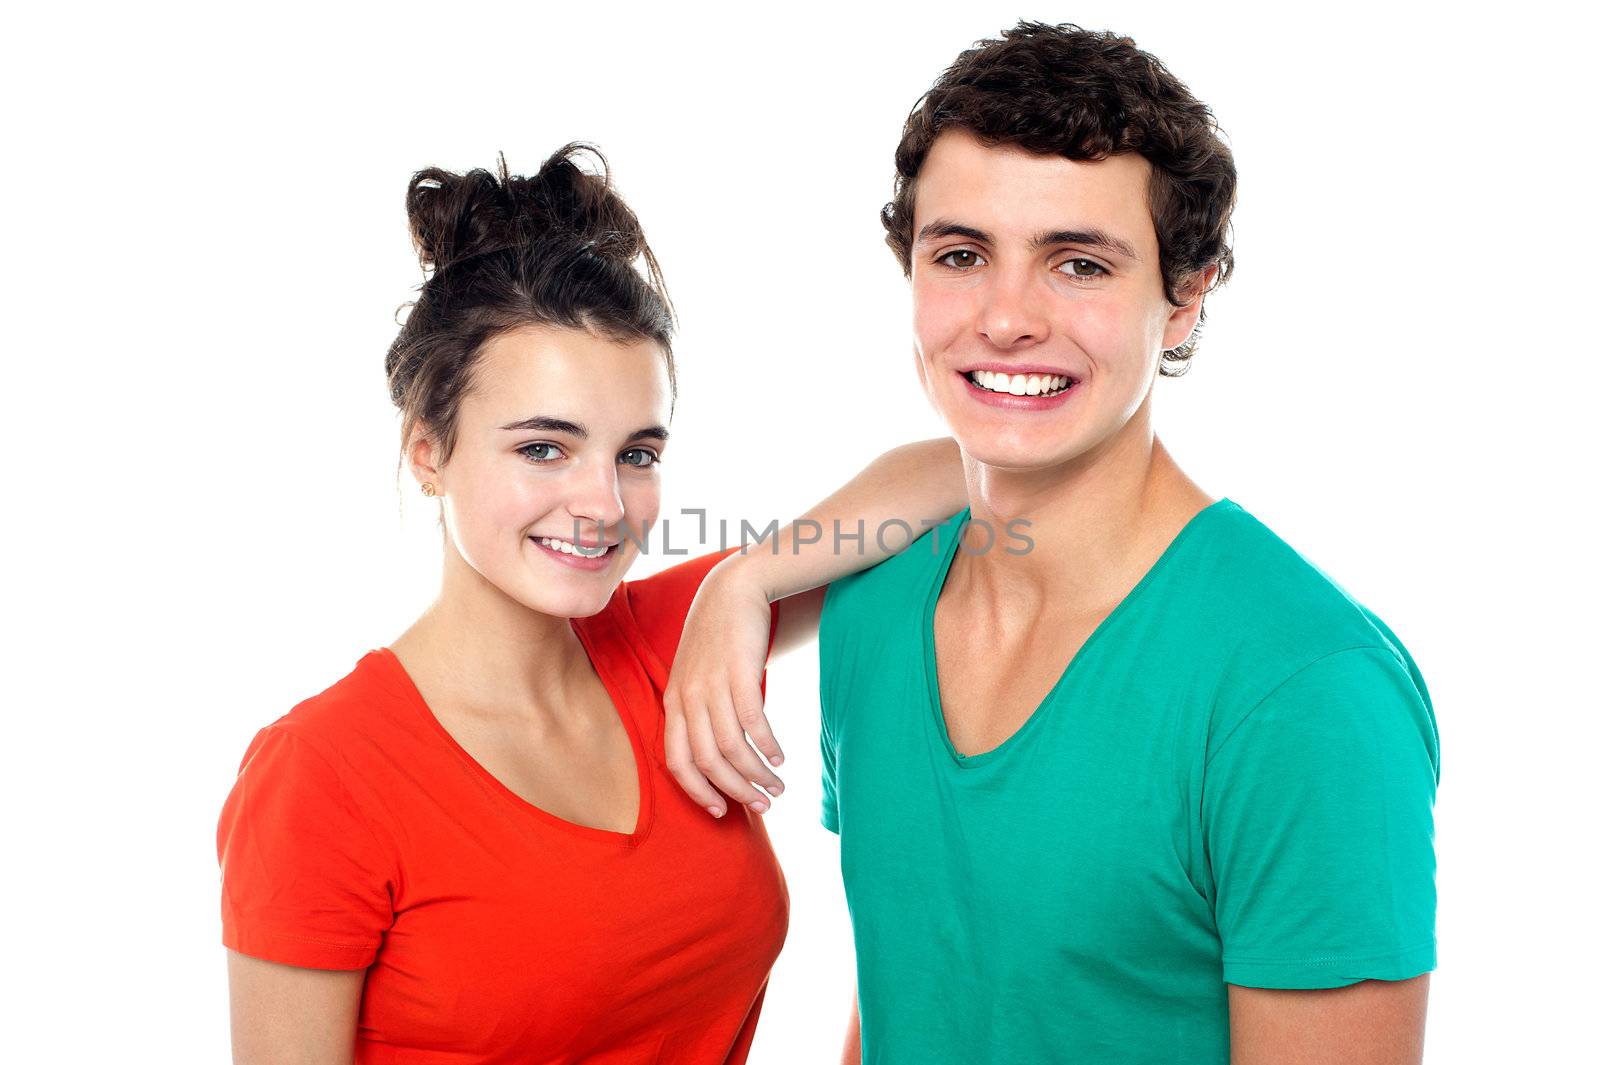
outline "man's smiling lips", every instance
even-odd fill
[[[1078,377],[1059,368],[1039,365],[1001,364],[975,365],[957,372],[968,394],[987,405],[1009,410],[1025,411],[1054,409],[1065,403],[1079,384]]]

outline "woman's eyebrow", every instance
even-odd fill
[[[560,433],[580,439],[588,439],[589,433],[585,427],[569,420],[548,416],[535,416],[500,426],[501,430],[518,432],[535,431]],[[660,425],[651,425],[634,431],[626,438],[628,442],[644,439],[651,439],[664,444],[668,438],[668,430]]]
[[[507,431],[541,431],[562,433],[585,440],[589,435],[587,429],[581,425],[567,420],[548,416],[534,416],[499,427]]]

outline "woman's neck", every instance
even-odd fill
[[[482,714],[546,720],[576,702],[568,696],[593,672],[586,653],[568,618],[538,612],[510,597],[471,567],[447,541],[441,592],[435,601],[390,647],[419,685],[435,697]]]

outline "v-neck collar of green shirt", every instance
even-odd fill
[[[1101,637],[1168,565],[1182,544],[1210,515],[1240,509],[1231,499],[1221,498],[1197,512],[1184,526],[1150,568],[1082,644],[1038,705],[1020,727],[997,746],[985,752],[966,754],[959,752],[950,739],[942,707],[936,658],[934,627],[936,606],[971,514],[970,505],[944,526],[953,531],[944,544],[925,599],[922,621],[923,656],[929,704],[937,734],[946,750],[952,765],[959,769],[970,770],[996,761],[1018,745],[1058,703],[1075,668]]]

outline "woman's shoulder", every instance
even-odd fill
[[[363,654],[348,673],[258,730],[244,751],[224,813],[219,839],[228,836],[239,824],[263,817],[274,823],[335,826],[390,820],[395,801],[419,775],[427,775],[438,744],[429,742],[425,725],[406,700],[404,671],[388,649],[374,649]]]
[[[398,664],[387,649],[379,648],[364,652],[350,671],[318,692],[298,701],[284,714],[261,729],[253,746],[261,744],[262,738],[273,734],[289,737],[330,761],[345,761],[353,752],[385,743],[384,734],[405,725],[403,676],[396,676]]]
[[[389,807],[394,794],[361,758],[387,740],[371,728],[383,717],[373,709],[386,698],[370,652],[345,676],[257,732],[246,752],[217,822],[216,846],[222,877],[223,943],[233,950],[285,964],[324,969],[357,969],[370,965],[392,920],[392,890],[399,881],[400,853]]]
[[[641,579],[625,581],[599,617],[609,618],[618,624],[624,637],[636,646],[642,645],[656,661],[646,665],[661,667],[663,673],[670,668],[680,641],[689,609],[708,573],[722,560],[740,549],[737,545],[689,558]]]
[[[644,631],[680,626],[699,588],[712,568],[740,548],[735,546],[686,559],[643,578],[624,581],[618,594],[613,599],[613,606],[621,605]]]

